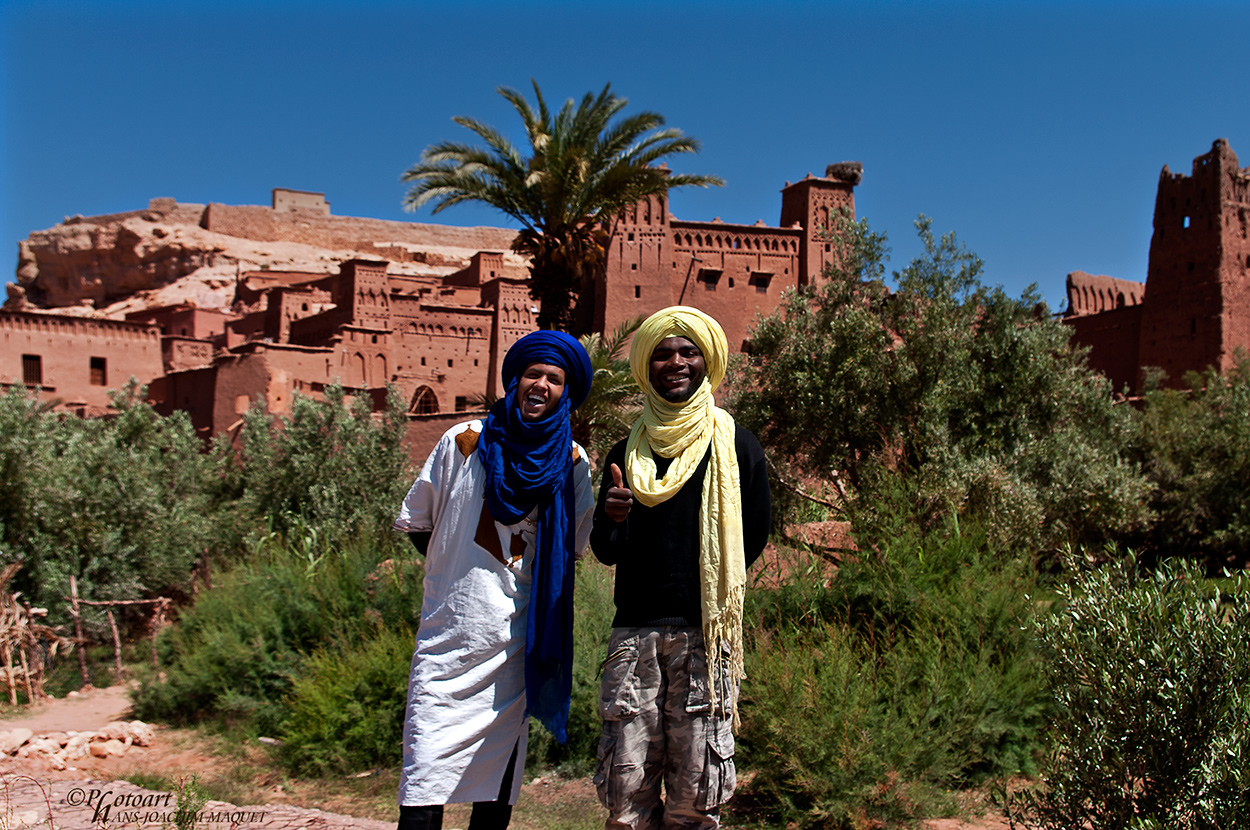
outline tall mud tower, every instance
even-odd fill
[[[1139,367],[1159,366],[1166,371],[1168,386],[1184,386],[1184,372],[1193,367],[1215,366],[1223,372],[1232,365],[1237,347],[1250,343],[1250,241],[1246,236],[1250,219],[1250,169],[1243,170],[1226,140],[1218,139],[1209,153],[1194,159],[1192,175],[1174,174],[1164,165],[1158,187],[1141,324]]]

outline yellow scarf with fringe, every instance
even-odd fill
[[[627,443],[626,462],[630,485],[637,500],[648,507],[662,503],[679,491],[699,467],[710,445],[712,454],[703,484],[700,514],[700,553],[701,601],[712,710],[716,709],[721,690],[718,682],[723,656],[729,658],[730,706],[735,730],[738,724],[735,690],[743,678],[743,606],[746,578],[739,468],[735,445],[735,423],[730,414],[714,405],[713,393],[724,378],[728,357],[728,341],[717,321],[695,308],[676,306],[653,313],[634,334],[630,355],[631,375],[646,394],[642,415],[633,427]],[[686,337],[698,346],[706,362],[707,376],[691,398],[677,405],[664,400],[650,384],[650,358],[659,343],[673,336]],[[673,459],[663,478],[658,480],[654,454]]]

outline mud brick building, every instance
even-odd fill
[[[167,276],[171,269],[219,266],[229,239],[349,249],[362,254],[338,261],[337,270],[237,270],[228,301],[210,309],[192,302],[145,304],[124,313],[125,320],[103,320],[80,308],[73,315],[0,310],[0,385],[25,384],[50,401],[106,407],[106,389],[122,385],[132,376],[149,386],[149,396],[161,412],[186,411],[202,437],[235,433],[252,403],[260,399],[272,414],[286,414],[295,393],[318,397],[333,383],[382,407],[388,385],[396,388],[408,407],[410,452],[421,459],[449,424],[465,418],[481,398],[501,395],[501,362],[511,344],[536,327],[537,303],[529,296],[528,271],[506,248],[515,232],[488,228],[465,229],[332,216],[322,193],[275,189],[272,207],[180,204],[170,199],[152,199],[148,211],[68,220],[80,244],[63,257],[41,260],[39,233],[24,243],[18,269],[45,275],[45,282],[27,278],[31,293],[96,304],[110,300],[110,279],[132,295],[141,279],[133,260],[152,259],[143,267]],[[722,322],[734,350],[749,350],[747,331],[756,314],[773,311],[785,290],[817,281],[832,252],[823,235],[840,209],[854,215],[854,188],[861,178],[861,165],[844,162],[784,187],[778,227],[672,218],[665,195],[644,200],[613,222],[608,260],[582,301],[592,330],[607,331],[623,321],[679,302],[700,308]],[[446,252],[484,243],[461,267]],[[126,249],[113,260],[92,246],[123,245]],[[193,244],[184,240],[203,231],[211,235]],[[428,273],[403,272],[415,263]]]

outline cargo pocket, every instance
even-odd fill
[[[602,675],[599,714],[604,721],[617,721],[637,715],[641,708],[642,691],[637,671],[639,652],[639,637],[635,634],[619,637],[615,635],[610,639],[608,655],[601,667]]]
[[[703,773],[696,804],[699,809],[705,811],[714,810],[730,800],[736,788],[736,767],[734,761],[735,746],[730,722],[710,719],[707,724],[706,754]]]
[[[615,812],[618,808],[617,800],[611,772],[615,759],[618,736],[605,727],[599,745],[597,763],[592,781],[596,789],[600,803],[607,810]]]
[[[730,657],[729,646],[722,644],[719,666],[719,688],[714,712],[711,704],[710,681],[706,655],[701,634],[696,638],[692,637],[687,653],[686,675],[688,684],[685,709],[687,713],[723,716],[732,711],[732,703],[737,691],[731,683],[729,667]]]

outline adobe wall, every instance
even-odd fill
[[[1127,305],[1103,312],[1081,316],[1065,317],[1064,322],[1071,328],[1073,340],[1089,348],[1088,365],[1108,377],[1115,392],[1127,391],[1131,394],[1138,389],[1139,358],[1137,345],[1140,340],[1142,305]]]
[[[208,230],[257,241],[291,241],[327,248],[345,248],[369,252],[380,244],[414,244],[463,248],[471,251],[490,250],[498,251],[509,250],[517,231],[487,227],[457,227],[355,217],[275,212],[272,208],[261,206],[235,206],[212,203],[205,209],[200,225]]]
[[[191,369],[172,371],[155,380],[149,388],[149,399],[158,413],[167,416],[179,411],[187,413],[198,436],[207,443],[215,435],[214,425],[217,368],[210,365]],[[225,423],[223,429],[230,425]]]
[[[1166,373],[1165,386],[1184,387],[1186,373],[1212,367],[1227,371],[1239,349],[1250,349],[1250,169],[1243,169],[1225,139],[1214,141],[1210,152],[1194,158],[1191,175],[1173,174],[1165,164],[1158,182],[1147,278],[1134,314],[1115,306],[1133,304],[1137,283],[1075,272],[1068,277],[1069,307],[1064,316],[1078,342],[1092,347],[1091,364],[1106,371],[1120,387],[1130,361],[1137,361],[1130,387],[1139,390],[1144,367],[1159,367]]]
[[[401,442],[407,453],[412,466],[411,474],[414,480],[441,437],[449,429],[455,425],[476,419],[485,419],[486,411],[466,411],[463,412],[440,413],[432,415],[410,416]]]
[[[106,407],[110,405],[109,391],[124,386],[133,375],[141,384],[148,384],[163,373],[162,347],[159,329],[153,326],[102,319],[0,311],[0,385],[24,384],[24,360],[39,369],[38,397],[42,401],[60,401],[66,404],[85,404],[92,407]]]
[[[1239,169],[1236,155],[1229,148],[1221,182],[1220,197],[1223,206],[1222,253],[1220,267],[1224,302],[1221,311],[1222,346],[1221,369],[1227,369],[1232,365],[1238,349],[1243,349],[1250,353],[1250,167]]]
[[[669,304],[689,305],[707,313],[722,325],[732,352],[742,351],[747,343],[749,329],[757,314],[772,312],[785,290],[797,287],[803,280],[801,251],[803,232],[797,229],[726,225],[721,223],[673,222],[672,276]]]

